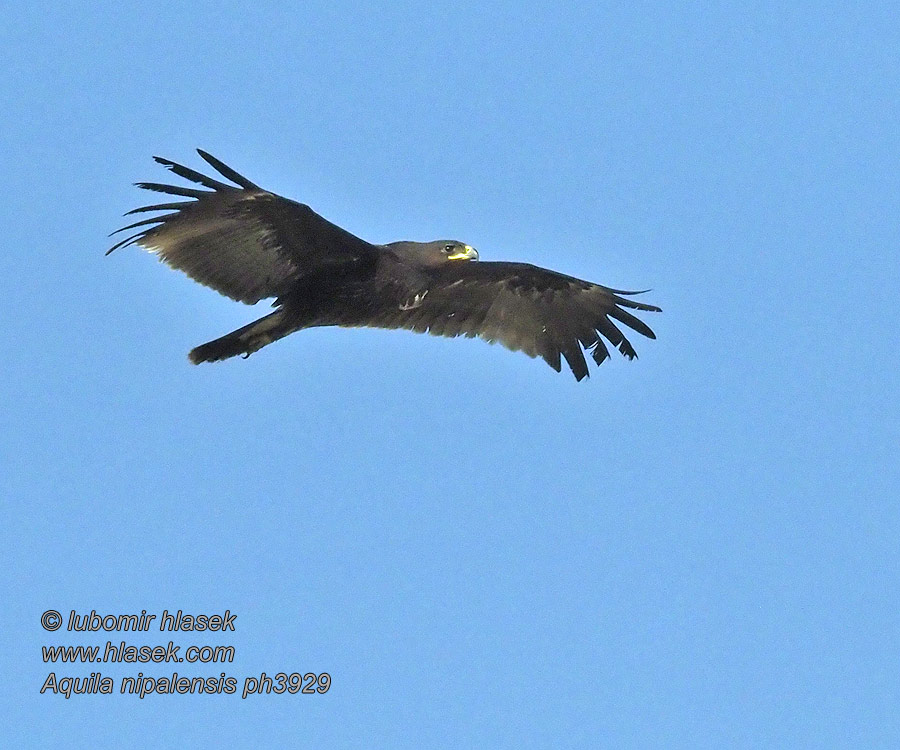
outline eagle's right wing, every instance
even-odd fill
[[[170,211],[124,227],[116,232],[139,228],[137,233],[117,243],[106,253],[135,243],[156,254],[168,265],[184,272],[193,279],[235,300],[249,304],[287,293],[296,279],[326,269],[338,269],[343,266],[374,262],[378,250],[374,246],[331,223],[306,206],[260,188],[211,155],[198,149],[199,155],[234,185],[224,183],[166,159],[155,157],[156,161],[180,176],[209,189],[204,190],[154,183],[137,183],[138,187],[192,200],[144,206],[127,213]]]

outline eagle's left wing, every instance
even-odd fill
[[[406,329],[449,337],[464,336],[499,342],[509,349],[522,351],[532,357],[540,356],[557,371],[561,371],[561,354],[578,381],[589,375],[583,349],[589,350],[598,365],[610,356],[604,338],[631,360],[637,354],[614,320],[649,338],[655,338],[653,331],[625,308],[658,313],[659,307],[625,298],[636,293],[612,289],[528,264],[501,262],[452,262],[438,269],[426,291],[413,306],[385,306],[365,324],[373,327]]]

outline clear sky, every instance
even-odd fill
[[[900,389],[897,296],[900,277],[900,20],[890,3],[741,3],[319,2],[299,3],[21,3],[6,7],[0,31],[0,219],[2,542],[1,699],[6,747],[626,748],[900,747]],[[123,212],[148,201],[130,183],[167,177],[154,153],[200,167],[194,148],[203,147],[268,189],[308,203],[326,217],[371,241],[455,237],[478,247],[483,258],[527,261],[619,288],[653,289],[655,342],[635,337],[639,360],[612,359],[583,383],[499,346],[386,331],[321,329],[295,334],[249,358],[193,368],[187,351],[263,314],[204,289],[137,248],[103,256]],[[235,633],[82,633],[42,630],[41,613],[235,613]],[[102,645],[114,643],[234,646],[230,664],[46,664],[42,645]],[[119,679],[140,672],[149,677],[233,675],[238,695],[120,695]],[[327,694],[241,696],[244,678],[262,673],[330,673]],[[116,695],[39,694],[51,670],[59,677],[111,676]]]

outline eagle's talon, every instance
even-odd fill
[[[406,311],[420,307],[423,303],[425,297],[428,293],[428,290],[426,290],[420,294],[417,293],[411,302],[406,302],[400,305],[399,310]]]

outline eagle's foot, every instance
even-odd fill
[[[399,307],[400,310],[405,311],[414,309],[420,307],[423,303],[425,297],[428,293],[428,289],[419,294],[417,293],[413,299],[403,303]]]

